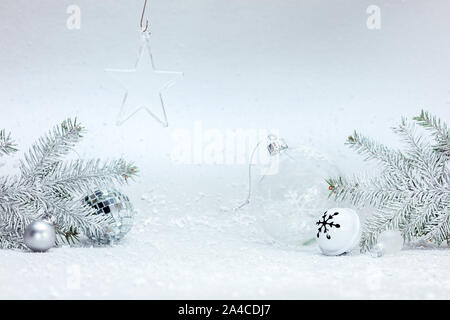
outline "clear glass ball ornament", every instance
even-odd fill
[[[96,210],[98,215],[110,215],[112,219],[105,233],[99,237],[91,234],[88,234],[89,239],[99,244],[109,244],[120,241],[132,228],[134,219],[135,211],[128,197],[122,193],[116,190],[97,190],[88,195],[83,198],[84,203]]]
[[[337,169],[327,157],[313,147],[308,145],[291,147],[286,145],[284,141],[270,136],[267,148],[269,164],[260,170],[250,203],[252,213],[262,228],[272,241],[293,245],[306,245],[314,242],[317,232],[316,217],[335,205],[334,201],[329,199],[329,191],[325,179],[338,173]]]

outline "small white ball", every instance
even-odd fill
[[[316,223],[317,229],[317,234],[316,234],[318,245],[324,255],[339,255],[351,251],[358,246],[361,234],[361,228],[359,216],[354,210],[347,208],[332,208],[322,214]]]
[[[372,251],[375,256],[379,257],[384,255],[388,255],[395,254],[401,251],[403,247],[404,241],[402,234],[399,231],[389,230],[381,233],[378,238],[378,242],[374,247]]]
[[[29,224],[26,228],[24,234],[24,242],[27,247],[33,251],[38,252],[42,252],[46,251],[54,246],[56,241],[56,233],[54,225],[49,222],[45,221],[36,221]]]

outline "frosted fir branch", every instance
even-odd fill
[[[26,247],[20,242],[14,238],[10,238],[9,235],[1,234],[0,235],[0,249],[25,249]]]
[[[398,151],[395,151],[383,145],[376,142],[369,138],[354,131],[353,135],[352,135],[347,138],[346,145],[347,145],[358,153],[366,157],[365,160],[377,160],[383,163],[387,166],[389,166],[396,170],[403,170],[405,166],[409,164],[408,159],[406,159],[402,153]]]
[[[422,175],[426,175],[431,180],[437,179],[440,175],[445,167],[445,158],[440,154],[433,152],[432,148],[427,143],[423,142],[423,137],[416,135],[416,129],[414,123],[408,123],[407,118],[402,118],[401,124],[393,130],[401,137],[409,147],[406,152],[410,160],[414,162],[414,170],[419,171]]]
[[[409,185],[403,186],[403,189],[400,184],[395,183],[396,179],[394,179],[387,181],[377,178],[373,178],[355,177],[349,180],[343,177],[336,178],[331,178],[327,180],[330,192],[329,197],[333,197],[337,201],[349,200],[354,206],[371,206],[377,208],[382,208],[387,201],[398,201],[407,197],[411,196],[409,190],[410,190]]]
[[[387,215],[383,212],[377,212],[369,218],[365,225],[365,229],[361,236],[360,245],[361,252],[367,252],[377,243],[377,239],[380,233],[387,230],[392,217]]]
[[[410,223],[405,227],[404,233],[406,240],[410,241],[414,241],[416,237],[421,237],[426,234],[426,226],[430,221],[438,210],[439,210],[439,206],[435,203],[431,202],[423,206],[417,206],[413,212],[410,217]]]
[[[387,170],[400,174],[411,180],[411,161],[404,156],[400,151],[394,150],[376,142],[369,138],[362,135],[355,131],[352,135],[348,137],[346,143],[349,147],[365,157],[365,161],[372,160],[376,160],[383,164]]]
[[[84,130],[84,128],[78,123],[76,118],[73,120],[69,118],[63,121],[60,125],[56,126],[43,137],[39,138],[37,142],[32,146],[27,154],[25,154],[25,161],[21,161],[21,171],[24,176],[35,177],[42,177],[48,174],[54,170],[54,166],[63,156],[67,154],[82,137]]]
[[[69,244],[74,243],[79,240],[79,234],[88,234],[96,236],[103,235],[107,229],[108,225],[112,222],[112,217],[107,215],[97,215],[94,209],[82,203],[82,199],[77,199],[74,201],[61,200],[60,202],[54,204],[52,211],[52,215],[56,219],[55,224],[58,236],[58,243],[65,243]]]
[[[127,183],[129,179],[133,179],[138,173],[137,167],[129,163],[122,159],[110,161],[102,164],[99,159],[93,160],[77,160],[66,163],[59,163],[52,174],[47,175],[42,182],[42,187],[51,189],[53,193],[62,194],[77,194],[84,193],[96,187],[112,184],[122,184]]]
[[[56,226],[56,244],[58,245],[63,244],[67,244],[69,245],[74,244],[80,241],[80,234],[76,228],[72,227],[66,228],[62,228],[58,226]]]
[[[365,224],[364,232],[362,234],[360,245],[362,252],[366,252],[370,250],[377,242],[378,237],[383,231],[390,230],[397,230],[402,228],[402,223],[404,219],[410,212],[413,208],[413,201],[409,201],[405,203],[393,203],[393,204],[390,210],[380,211],[372,216],[368,218]]]
[[[378,159],[383,169],[379,175],[374,177],[356,177],[352,179],[347,179],[342,177],[327,179],[330,195],[338,201],[349,200],[356,206],[370,206],[375,208],[379,211],[367,220],[363,232],[361,244],[361,251],[369,251],[376,242],[379,234],[385,230],[400,229],[406,241],[427,240],[440,244],[445,241],[450,242],[450,175],[448,162],[450,158],[445,150],[450,150],[447,125],[436,118],[423,111],[420,116],[415,118],[418,124],[431,130],[438,141],[438,147],[432,147],[426,139],[417,133],[415,123],[410,123],[404,118],[394,130],[406,143],[405,153],[389,149],[367,138],[356,133],[348,138],[347,143],[359,153],[366,155],[366,160]]]
[[[413,118],[419,125],[431,131],[437,143],[438,144],[434,147],[436,151],[443,153],[448,157],[450,157],[450,132],[447,125],[441,121],[438,117],[434,116],[427,112],[422,109],[419,116]]]
[[[445,208],[443,208],[441,212],[435,212],[435,217],[425,226],[424,231],[424,235],[420,236],[420,240],[430,241],[434,241],[438,244],[442,244],[444,242],[450,242],[450,211],[448,207]]]
[[[19,234],[18,233],[5,228],[4,227],[0,225],[0,249],[26,249],[26,247],[24,243],[23,242],[23,237]]]
[[[26,179],[13,177],[11,178],[0,178],[0,208],[6,211],[8,207],[21,207],[23,212],[32,211],[36,211],[42,208],[46,208],[48,202],[42,189],[31,181]]]
[[[13,153],[17,151],[15,142],[12,140],[11,135],[10,133],[5,133],[7,132],[3,129],[4,130],[0,130],[0,156],[8,155]]]

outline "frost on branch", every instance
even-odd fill
[[[6,131],[4,130],[0,130],[0,156],[7,155],[8,155],[17,151],[16,146],[16,145],[12,139],[10,133],[6,133]]]
[[[383,231],[391,229],[397,229],[401,231],[406,241],[426,240],[441,244],[450,240],[450,174],[449,170],[450,148],[450,133],[446,124],[436,117],[422,110],[420,115],[411,122],[403,118],[400,125],[394,128],[394,132],[400,136],[405,143],[406,147],[404,151],[390,149],[356,132],[348,138],[347,143],[351,148],[364,156],[366,160],[377,160],[382,169],[380,175],[374,177],[358,176],[351,178],[338,177],[327,179],[331,195],[338,201],[349,200],[356,206],[368,206],[376,208],[378,212],[367,220],[361,240],[361,248],[363,252],[369,250],[376,244],[378,235]],[[430,131],[434,139],[429,139],[417,133],[418,127],[423,127]]]

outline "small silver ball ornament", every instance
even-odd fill
[[[24,242],[26,246],[30,249],[35,252],[44,252],[55,246],[56,240],[56,231],[54,226],[51,222],[44,220],[41,220],[30,223],[26,228],[24,234]]]
[[[112,218],[112,222],[104,234],[100,236],[89,234],[86,235],[93,241],[99,244],[110,244],[121,240],[131,229],[133,225],[134,216],[135,212],[128,196],[116,190],[113,189],[109,190],[98,190],[88,195],[83,198],[84,203],[96,210],[98,215],[110,215]]]

